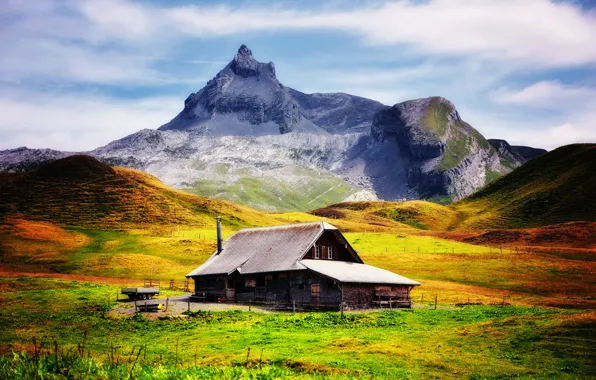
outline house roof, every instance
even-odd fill
[[[189,277],[204,275],[227,275],[237,270],[243,274],[280,271],[301,270],[307,269],[298,263],[308,250],[326,230],[337,230],[337,228],[325,222],[311,222],[298,224],[244,229],[237,232],[224,241],[222,253],[214,253],[205,263],[186,276]]]
[[[416,286],[421,284],[415,281],[386,270],[365,264],[339,261],[317,260],[300,260],[300,264],[313,271],[343,283],[364,283],[383,284],[406,285]]]

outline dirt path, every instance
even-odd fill
[[[133,279],[109,277],[92,276],[73,274],[66,274],[54,272],[32,272],[16,270],[0,264],[0,277],[8,277],[12,278],[17,277],[25,277],[48,278],[77,281],[91,282],[104,284],[117,285],[121,285],[138,284],[144,280],[140,279]]]
[[[162,305],[161,310],[154,312],[144,312],[142,313],[146,318],[153,319],[166,316],[179,317],[185,317],[182,313],[188,310],[195,311],[199,310],[208,311],[221,311],[236,310],[262,312],[269,312],[265,309],[254,305],[250,307],[246,305],[223,303],[210,303],[188,302],[191,292],[182,296],[168,297],[160,297],[145,301],[137,301],[138,306],[144,305],[145,303],[152,304],[158,303]],[[135,302],[125,299],[119,301],[118,305],[109,312],[109,314],[116,315],[131,315],[135,313]]]

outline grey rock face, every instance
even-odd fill
[[[277,80],[273,63],[260,63],[253,58],[251,50],[242,45],[232,61],[199,91],[190,95],[185,101],[184,109],[173,120],[158,129],[163,130],[185,130],[206,135],[261,135],[285,133],[294,131],[311,132],[325,132],[314,124],[302,117],[298,104],[293,100],[284,86]]]
[[[378,110],[388,108],[388,107],[376,101],[352,95],[341,93],[322,93],[306,94],[287,87],[289,93],[300,107],[302,115],[316,125],[333,134],[369,132],[374,115]]]
[[[512,170],[520,166],[528,160],[518,154],[508,142],[504,140],[500,139],[489,139],[487,140],[496,151],[499,156],[502,165],[511,170]]]
[[[455,199],[460,199],[486,184],[487,171],[505,172],[506,168],[501,166],[497,155],[480,133],[463,121],[452,102],[440,97],[431,97],[399,103],[388,109],[378,111],[373,121],[371,135],[374,143],[393,141],[399,150],[402,159],[407,161],[407,185],[423,197],[430,197],[438,195],[447,195]]]
[[[444,153],[445,149],[445,144],[439,135],[432,130],[424,128],[422,119],[433,101],[439,101],[447,103],[451,106],[451,103],[441,98],[425,98],[405,102],[397,104],[390,108],[377,112],[373,121],[372,130],[372,136],[378,140],[382,140],[390,137],[394,137],[402,150],[409,153],[414,159],[425,159],[438,157]],[[460,120],[456,110],[453,115],[449,114],[450,118],[456,121]]]
[[[64,152],[48,149],[31,149],[24,147],[0,151],[0,172],[22,172],[35,170],[45,164],[68,156],[75,153]]]
[[[512,146],[512,150],[518,154],[526,160],[530,160],[538,156],[547,152],[547,150],[543,149],[530,147],[526,146]]]

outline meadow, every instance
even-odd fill
[[[282,377],[309,378],[437,378],[501,378],[505,377],[570,378],[596,376],[594,345],[596,337],[596,313],[589,311],[510,306],[425,307],[408,310],[361,313],[268,313],[233,311],[214,312],[194,311],[181,318],[148,319],[140,314],[125,316],[108,313],[115,304],[116,287],[91,283],[20,277],[1,280],[0,341],[4,355],[0,359],[0,378],[84,377],[105,378],[200,378],[204,377],[272,379]]]
[[[166,187],[155,178],[140,172],[120,168],[112,169],[90,159],[66,160],[35,174],[0,174],[0,327],[0,378],[245,378],[249,379],[298,378],[583,378],[596,376],[594,348],[596,325],[596,222],[593,218],[593,200],[566,199],[564,203],[575,210],[568,219],[561,206],[551,213],[544,203],[570,191],[567,182],[558,177],[549,182],[560,187],[519,186],[509,181],[520,176],[505,176],[475,196],[446,207],[425,201],[399,202],[347,202],[308,212],[266,213],[221,200],[199,197]],[[115,301],[120,285],[140,286],[146,278],[162,280],[162,297],[180,295],[185,275],[207,260],[216,247],[215,217],[222,215],[224,239],[241,228],[324,220],[338,227],[366,263],[384,268],[423,283],[412,291],[413,310],[344,313],[268,313],[239,311],[193,311],[181,316],[114,312],[131,304]],[[538,181],[544,174],[533,165],[526,165],[527,178]],[[575,189],[575,194],[593,194],[588,187]],[[179,289],[168,289],[172,278]]]
[[[423,286],[415,289],[412,296],[416,299],[439,297],[441,303],[454,304],[472,299],[478,302],[495,303],[506,297],[507,302],[518,305],[592,308],[596,306],[593,291],[596,287],[596,257],[592,249],[498,245],[492,246],[473,244],[443,238],[405,226],[390,232],[346,232],[345,236],[366,262],[423,282]],[[63,229],[49,223],[13,220],[9,231],[5,232],[2,244],[4,251],[0,268],[6,272],[54,272],[67,274],[119,278],[121,283],[139,286],[145,278],[158,279],[167,283],[173,279],[179,287],[183,284],[185,275],[207,260],[216,247],[216,234],[214,228],[183,226],[165,228],[114,230]],[[309,214],[305,217],[290,213],[286,217],[292,222],[321,218]],[[235,228],[224,227],[224,238],[234,233]]]

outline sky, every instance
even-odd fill
[[[185,97],[201,88],[231,60],[241,44],[246,44],[260,62],[274,61],[279,82],[303,92],[343,92],[375,99],[389,105],[421,97],[442,96],[454,102],[462,118],[488,138],[504,138],[512,144],[551,149],[574,142],[596,142],[596,0],[499,0],[303,1],[216,1],[148,0],[1,0],[0,15],[0,149],[26,147],[78,151],[90,150],[145,128],[158,128],[182,110]]]

